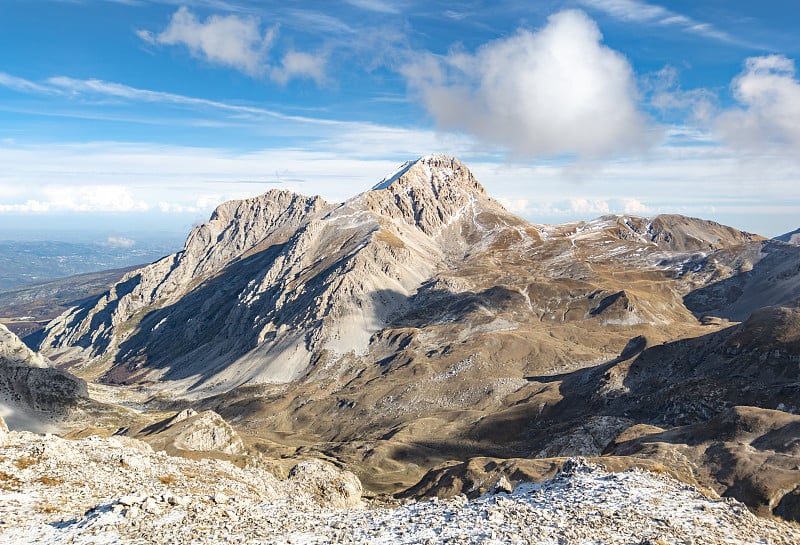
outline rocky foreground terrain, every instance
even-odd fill
[[[756,517],[743,505],[652,472],[636,470],[612,474],[578,459],[570,460],[558,474],[543,483],[514,486],[503,478],[490,493],[470,501],[463,495],[444,500],[412,501],[393,507],[371,505],[361,501],[361,486],[355,475],[319,461],[306,461],[295,466],[283,481],[259,466],[242,469],[220,460],[193,461],[156,452],[143,442],[122,437],[69,440],[23,432],[6,432],[4,424],[0,430],[0,539],[4,543],[93,544],[98,543],[199,544],[235,543],[316,544],[328,543],[401,544],[448,543],[459,544],[524,544],[559,545],[567,543],[728,545],[733,544],[793,545],[800,542],[800,527]]]

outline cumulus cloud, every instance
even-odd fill
[[[640,147],[653,140],[644,117],[637,107],[637,93],[632,69],[625,57],[601,43],[602,36],[596,24],[582,11],[570,10],[551,15],[546,26],[537,32],[521,30],[512,36],[485,44],[474,53],[453,51],[442,58],[428,53],[402,69],[409,87],[418,97],[441,128],[467,131],[487,143],[505,147],[519,155],[554,156],[564,154],[599,156]]]
[[[320,84],[325,80],[326,54],[313,55],[306,52],[290,51],[284,54],[280,64],[272,63],[270,56],[278,31],[278,24],[262,31],[261,20],[251,16],[227,15],[213,15],[202,21],[184,5],[174,13],[166,29],[157,34],[147,30],[137,30],[136,35],[150,45],[184,46],[192,55],[213,64],[231,67],[253,77],[268,75],[271,79],[283,85],[295,78],[310,79]]]
[[[282,59],[281,66],[277,66],[272,69],[271,75],[272,79],[281,84],[286,84],[290,79],[299,78],[304,78],[313,80],[318,84],[323,83],[325,76],[325,66],[326,60],[323,55],[312,55],[304,52],[290,51]]]
[[[734,79],[731,86],[735,98],[740,106],[724,112],[717,118],[715,126],[720,137],[739,149],[760,151],[769,148],[795,155],[800,151],[800,83],[796,77],[794,60],[780,55],[747,58],[743,72]]]
[[[174,13],[168,26],[163,32],[157,34],[144,30],[137,31],[137,35],[146,42],[155,45],[183,45],[195,56],[211,63],[232,67],[252,76],[262,74],[267,68],[267,55],[273,42],[277,27],[270,28],[262,33],[259,20],[253,17],[233,15],[213,15],[201,22],[189,9],[184,6]]]

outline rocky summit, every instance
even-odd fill
[[[408,162],[364,192],[340,204],[275,189],[258,197],[220,204],[208,222],[193,229],[181,251],[127,274],[102,294],[85,299],[49,323],[36,346],[58,369],[40,356],[24,353],[25,369],[47,369],[85,385],[68,408],[55,414],[51,430],[79,442],[98,435],[140,441],[159,452],[200,462],[211,459],[240,468],[257,467],[290,479],[303,460],[322,460],[353,472],[372,501],[432,497],[440,501],[382,511],[299,516],[301,543],[335,535],[358,542],[395,541],[419,519],[425,521],[411,542],[514,542],[582,542],[594,528],[603,543],[795,543],[794,526],[749,517],[736,501],[760,516],[800,522],[800,397],[800,246],[684,215],[604,216],[591,221],[547,226],[520,219],[491,198],[465,165],[450,156],[434,155]],[[110,502],[63,527],[69,536],[122,524],[122,510]],[[594,501],[607,493],[645,499],[639,514],[610,522]],[[695,506],[661,525],[655,514],[659,494],[658,490]],[[566,478],[573,457],[586,457],[622,478],[595,469]],[[278,513],[253,503],[236,518],[278,520]],[[546,490],[568,491],[578,485],[595,491],[561,500]],[[574,536],[562,529],[563,516],[577,516]],[[431,521],[451,521],[445,533],[430,534]],[[712,521],[729,521],[732,529],[711,533]],[[626,528],[628,522],[665,530],[603,530]],[[702,529],[668,532],[690,520]],[[696,492],[731,500],[711,505]],[[255,535],[271,536],[268,524],[258,524]],[[528,519],[545,520],[530,535]],[[468,527],[466,516],[488,521]],[[23,354],[15,340],[7,351]],[[193,521],[185,508],[176,518]]]

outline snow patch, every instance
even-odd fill
[[[382,179],[379,183],[372,187],[371,191],[386,189],[394,182],[397,180],[415,164],[420,160],[407,161],[405,162],[393,172]]]

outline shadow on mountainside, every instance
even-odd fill
[[[106,382],[123,383],[135,382],[144,372],[154,369],[169,369],[164,379],[181,379],[196,376],[202,381],[220,370],[220,357],[231,362],[256,347],[260,331],[254,326],[255,318],[264,307],[274,289],[261,294],[258,301],[250,306],[238,304],[238,296],[244,286],[261,271],[266,270],[285,245],[276,245],[266,250],[230,264],[221,271],[183,296],[174,304],[149,311],[139,320],[136,331],[121,344],[115,358],[114,366],[105,376]]]
[[[692,291],[684,297],[684,305],[699,318],[705,316],[713,316],[734,321],[742,321],[747,319],[753,311],[761,307],[790,304],[800,299],[800,246],[770,240],[766,240],[746,247],[744,252],[741,247],[721,251],[710,255],[709,259],[716,256],[742,271],[733,276]],[[754,264],[741,262],[742,256],[750,253]]]

